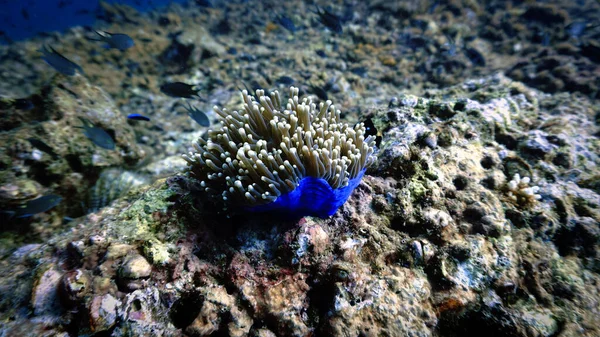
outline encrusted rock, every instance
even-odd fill
[[[121,304],[116,298],[109,294],[107,294],[100,296],[95,296],[91,301],[89,306],[90,324],[90,329],[96,333],[110,330],[115,325],[117,318],[117,311]]]
[[[63,304],[68,307],[74,306],[82,301],[87,293],[91,290],[91,278],[88,272],[80,269],[77,269],[66,273],[62,276],[59,288],[60,299]]]
[[[133,254],[125,258],[122,263],[118,273],[120,284],[130,291],[132,290],[139,289],[142,285],[140,280],[149,277],[152,271],[152,267],[150,263],[142,256],[137,254]]]
[[[45,266],[45,270],[39,274],[34,283],[31,296],[31,307],[32,305],[34,315],[39,316],[59,316],[61,313],[60,303],[57,290],[61,279],[62,273],[53,265]]]

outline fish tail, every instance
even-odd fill
[[[88,122],[90,121],[80,116],[78,116],[78,120],[79,118],[80,120],[83,124],[83,126],[75,126],[76,128],[80,128],[85,129],[85,128],[90,126],[91,122]]]
[[[45,44],[41,46],[37,51],[45,55],[47,55],[51,52],[48,50],[48,46]]]
[[[109,38],[112,34],[105,31],[94,30],[96,34],[98,34],[100,37],[105,38]]]

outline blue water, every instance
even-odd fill
[[[19,40],[28,38],[43,32],[63,31],[73,26],[82,25],[92,25],[95,21],[95,11],[99,5],[99,0],[0,0],[0,30],[9,38],[13,40]],[[119,3],[128,5],[135,8],[140,11],[147,11],[154,8],[164,6],[172,2],[179,3],[187,2],[183,0],[122,0],[120,1],[104,1],[108,3]]]

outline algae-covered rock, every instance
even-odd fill
[[[97,176],[105,167],[116,166],[125,167],[135,165],[148,154],[137,144],[133,130],[110,96],[101,88],[92,84],[83,76],[66,77],[56,76],[39,94],[38,106],[33,109],[40,109],[40,117],[27,121],[19,127],[0,134],[0,140],[5,151],[0,152],[0,159],[8,169],[0,174],[0,187],[5,191],[0,199],[0,207],[7,209],[18,207],[23,198],[28,194],[30,199],[48,194],[57,194],[63,198],[63,203],[57,207],[64,214],[74,216],[82,214],[87,208],[79,201],[87,199],[88,190]],[[104,149],[85,136],[83,126],[92,125],[105,131],[115,143],[115,150]],[[35,184],[44,186],[33,193],[29,192]]]
[[[586,322],[590,337],[596,332],[594,306],[600,298],[596,288],[599,231],[595,230],[600,202],[596,191],[589,188],[590,167],[598,163],[592,138],[596,128],[583,129],[591,115],[573,107],[567,114],[581,131],[566,141],[560,134],[571,134],[570,127],[549,123],[542,137],[552,144],[544,155],[535,155],[526,144],[533,134],[532,121],[545,118],[561,101],[498,76],[471,81],[445,90],[428,92],[427,98],[399,95],[396,104],[374,107],[367,112],[382,136],[376,162],[349,199],[334,216],[326,219],[306,218],[297,221],[246,214],[218,214],[197,199],[198,185],[184,174],[157,181],[151,186],[135,187],[99,211],[75,222],[74,230],[57,235],[31,253],[26,247],[13,262],[0,264],[3,289],[12,296],[0,303],[20,307],[36,302],[37,313],[52,318],[50,328],[60,331],[72,326],[70,314],[88,312],[90,316],[78,326],[78,331],[136,335],[161,334],[167,336],[220,334],[236,336],[261,335],[368,335],[458,336],[483,333],[518,336],[552,336],[562,331],[574,331],[577,322]],[[567,174],[555,159],[554,150],[569,147],[578,160],[570,165],[579,171]],[[15,331],[18,324],[34,324],[18,308],[1,314],[15,317],[2,331]],[[62,297],[58,306],[50,306],[44,284],[60,285]],[[34,274],[23,270],[28,263],[40,266]],[[526,205],[514,196],[530,196]],[[36,294],[24,301],[23,294]]]

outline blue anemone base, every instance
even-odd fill
[[[306,177],[302,179],[294,190],[278,197],[275,201],[267,204],[245,208],[250,212],[274,212],[281,213],[287,217],[315,216],[324,218],[333,215],[341,205],[345,203],[354,189],[358,186],[366,170],[362,170],[356,177],[350,180],[347,186],[340,188],[334,190],[327,181],[321,178],[310,177]]]

